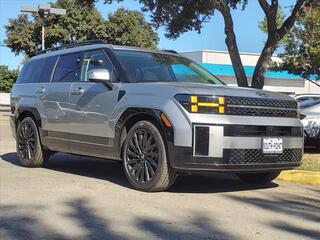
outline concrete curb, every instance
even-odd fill
[[[294,170],[291,170],[287,171],[282,171],[280,175],[279,175],[277,179],[282,180],[300,183],[306,184],[319,185],[320,185],[320,172],[318,171],[310,171]]]

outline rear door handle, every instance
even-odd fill
[[[39,87],[38,89],[37,87],[36,93],[41,94],[45,93],[46,89],[43,87]]]
[[[72,91],[73,96],[74,95],[78,95],[83,94],[85,90],[81,87],[79,87],[75,89]]]

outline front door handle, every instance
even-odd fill
[[[72,91],[72,94],[76,95],[80,95],[84,93],[85,90],[81,87],[79,87],[75,89]]]
[[[44,87],[39,87],[38,89],[37,87],[36,93],[40,94],[44,94],[46,90],[45,89]]]

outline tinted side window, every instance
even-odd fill
[[[312,99],[309,97],[302,97],[297,99],[298,102],[301,102]]]
[[[52,72],[58,58],[57,56],[53,56],[45,59],[44,65],[42,69],[41,76],[40,74],[39,82],[49,82],[51,77]]]
[[[71,54],[60,56],[55,72],[53,80],[55,82],[68,82],[79,81],[80,79],[80,67],[81,57],[80,53],[75,53],[77,54]]]
[[[32,60],[27,62],[23,68],[17,80],[17,83],[34,83],[39,82],[40,75],[44,64],[44,59],[39,59],[37,60]]]
[[[316,105],[320,103],[320,98],[310,98],[309,100],[305,100],[305,101],[299,103],[299,107],[302,109],[308,108]]]
[[[110,72],[111,80],[113,81],[117,81],[117,78],[112,65],[109,59],[102,50],[95,50],[93,51],[85,52],[84,54],[83,61],[81,69],[81,80],[79,81],[88,81],[88,71],[95,69],[106,69]]]

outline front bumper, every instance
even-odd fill
[[[178,170],[185,171],[219,171],[242,172],[255,172],[259,171],[280,170],[287,170],[301,165],[301,161],[303,153],[303,149],[296,149],[290,153],[285,153],[285,155],[292,156],[292,158],[286,158],[282,153],[282,156],[277,155],[273,155],[265,156],[262,158],[258,157],[250,158],[246,158],[248,156],[244,153],[239,153],[246,157],[244,158],[239,157],[238,163],[230,159],[230,151],[227,150],[222,158],[204,157],[198,157],[192,155],[192,148],[180,147],[174,147],[174,152],[173,156],[174,160],[174,164],[173,167]],[[247,151],[246,149],[243,151]]]
[[[189,171],[229,171],[238,172],[242,171],[249,172],[291,169],[300,165],[303,153],[303,132],[302,127],[284,127],[262,126],[252,127],[228,125],[205,125],[194,124],[192,132],[193,143],[192,147],[188,147],[172,146],[169,151],[172,159],[171,164],[175,169]],[[262,150],[262,139],[265,137],[278,137],[283,139],[283,152],[279,154],[264,154]],[[208,133],[204,134],[203,132],[197,133],[199,126],[207,129]],[[241,131],[242,128],[246,131]]]

